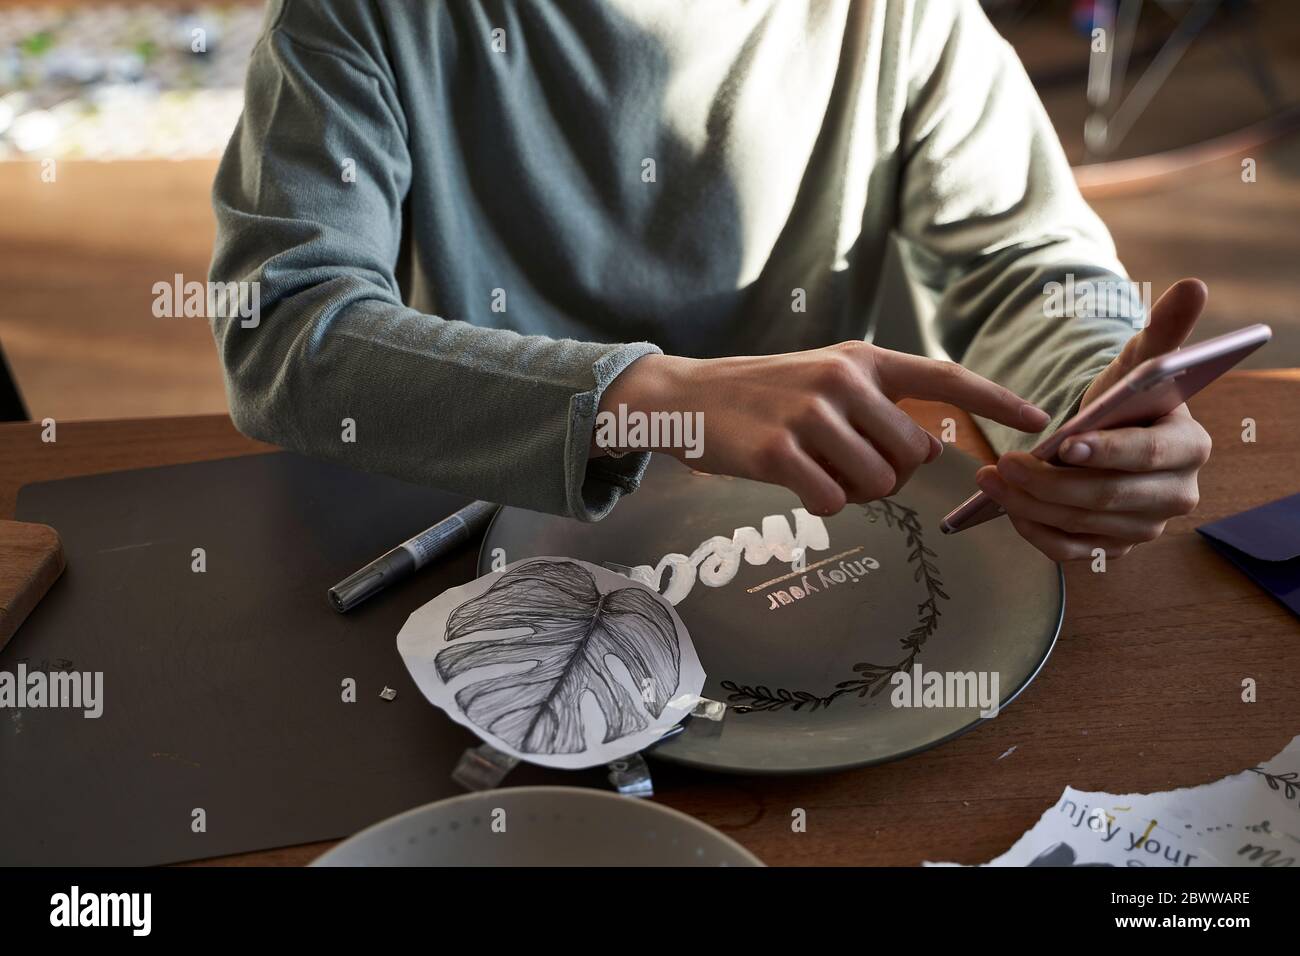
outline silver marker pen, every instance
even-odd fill
[[[328,592],[330,603],[338,613],[346,612],[379,591],[405,578],[434,559],[449,552],[484,529],[498,509],[498,505],[477,500],[376,559],[334,586]]]

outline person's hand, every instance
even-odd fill
[[[1064,441],[1058,457],[1071,467],[1043,462],[1027,453],[1006,453],[995,466],[986,466],[977,473],[977,484],[1006,510],[1019,534],[1050,558],[1057,561],[1092,558],[1094,549],[1102,549],[1108,558],[1123,556],[1137,544],[1159,538],[1170,518],[1191,513],[1199,502],[1197,472],[1210,456],[1211,438],[1182,404],[1176,410],[1147,426],[1087,432]],[[1088,405],[1139,363],[1182,346],[1206,303],[1207,289],[1199,279],[1183,279],[1169,288],[1153,306],[1146,328],[1128,342],[1120,355],[1089,385],[1081,404]]]
[[[900,410],[895,401],[907,397],[944,401],[1022,431],[1039,431],[1051,417],[1006,389],[954,364],[886,350],[859,341],[819,349],[771,356],[695,359],[649,354],[630,365],[604,390],[600,412],[663,412],[702,413],[703,445],[701,457],[687,457],[682,448],[658,447],[700,471],[743,477],[785,486],[798,495],[810,513],[830,516],[850,502],[864,502],[891,495],[905,484],[917,467],[938,457],[943,445]]]

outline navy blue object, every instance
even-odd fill
[[[1294,613],[1300,617],[1300,494],[1295,494],[1201,527],[1197,529],[1214,548]]]

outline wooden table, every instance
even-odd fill
[[[838,774],[777,779],[714,775],[655,763],[656,798],[728,833],[770,864],[917,864],[927,859],[979,863],[1001,853],[1055,801],[1064,786],[1119,792],[1163,790],[1213,781],[1272,757],[1300,730],[1300,621],[1215,554],[1194,532],[1195,525],[1300,491],[1300,370],[1232,373],[1194,400],[1191,407],[1213,436],[1215,453],[1201,475],[1202,502],[1196,516],[1171,522],[1166,535],[1095,575],[1086,564],[1066,567],[1067,603],[1063,632],[1052,656],[1033,684],[1000,717],[943,746],[900,762]],[[42,443],[38,424],[0,424],[0,517],[12,517],[18,488],[32,481],[270,451],[269,447],[238,436],[226,417],[204,417],[59,424],[56,443]],[[944,406],[911,402],[907,410],[936,432],[943,417],[956,419],[958,446],[989,459],[989,450],[966,415]],[[228,857],[215,862],[258,865],[304,864],[332,844],[322,843]],[[1258,441],[1242,443],[1242,418],[1255,419]],[[1258,702],[1241,701],[1244,678],[1257,681]],[[807,832],[791,832],[792,811],[806,810]]]

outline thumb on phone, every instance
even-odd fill
[[[1089,386],[1080,404],[1085,407],[1145,360],[1176,350],[1187,340],[1208,299],[1208,289],[1204,282],[1195,278],[1183,278],[1167,289],[1152,307],[1146,326],[1138,334],[1128,341],[1121,352],[1097,377]]]
[[[1179,348],[1188,338],[1208,300],[1208,289],[1204,282],[1195,278],[1185,278],[1175,283],[1165,291],[1153,306],[1146,327],[1129,343],[1134,347],[1133,365]]]

